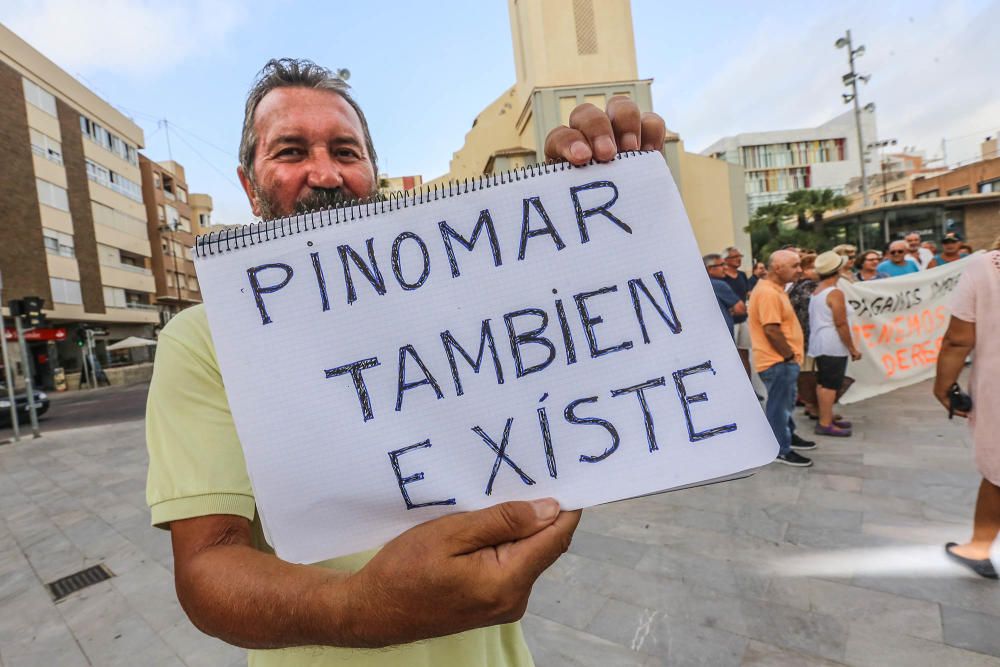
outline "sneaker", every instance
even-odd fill
[[[797,467],[808,467],[813,465],[813,461],[810,459],[801,455],[794,451],[791,451],[787,454],[783,455],[779,454],[775,460],[776,462]]]
[[[793,432],[792,437],[791,448],[798,450],[811,450],[817,448],[816,442],[805,440]]]
[[[842,428],[833,423],[828,426],[824,426],[817,424],[814,430],[815,434],[833,437],[850,437],[853,432],[849,429]]]

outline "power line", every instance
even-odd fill
[[[242,186],[236,183],[196,149],[181,135],[175,133],[175,136],[180,140],[211,168],[223,178],[227,182],[237,188],[240,192],[244,192]]]
[[[233,159],[238,160],[237,156],[232,153],[201,137],[187,129],[174,123],[170,123],[175,129],[180,130],[195,139]]]

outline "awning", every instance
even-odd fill
[[[110,351],[133,348],[151,346],[157,345],[157,341],[153,340],[134,336],[131,336],[113,344],[108,345],[106,349]]]

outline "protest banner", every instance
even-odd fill
[[[220,367],[267,539],[280,557],[293,562],[314,562],[380,545],[409,527],[451,512],[479,509],[507,500],[554,497],[568,510],[744,474],[774,459],[778,447],[751,388],[720,312],[676,188],[660,153],[631,153],[609,163],[576,168],[566,164],[535,166],[414,194],[313,213],[198,238],[196,264]]]
[[[849,364],[847,374],[856,381],[840,400],[848,404],[916,383],[934,376],[938,354],[950,315],[949,297],[956,285],[968,259],[962,259],[931,269],[902,276],[870,281],[850,283],[842,279],[838,285],[855,312],[851,322],[853,335],[863,355],[861,360]]]

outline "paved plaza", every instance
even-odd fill
[[[569,552],[537,582],[523,626],[539,667],[583,666],[725,665],[1000,665],[1000,584],[973,577],[944,559],[942,543],[967,539],[979,479],[972,465],[970,439],[964,422],[949,422],[924,383],[844,409],[855,422],[856,435],[849,440],[821,439],[810,470],[772,465],[748,479],[615,504],[587,511]],[[219,666],[245,664],[244,652],[199,633],[186,619],[174,596],[169,534],[150,528],[144,497],[146,458],[141,420],[49,433],[40,439],[0,447],[0,666],[165,665]],[[104,563],[115,576],[54,603],[44,584],[96,563]]]

